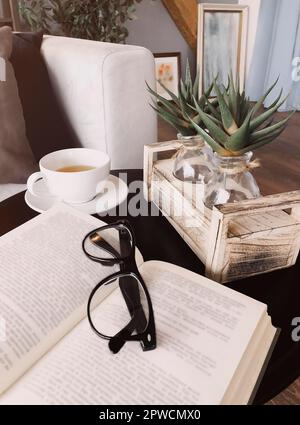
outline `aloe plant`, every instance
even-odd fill
[[[157,113],[160,117],[172,126],[183,136],[190,136],[197,135],[197,128],[194,127],[194,123],[201,127],[205,128],[200,115],[196,110],[194,106],[194,99],[197,99],[197,104],[202,110],[207,110],[207,98],[210,97],[213,88],[213,84],[204,95],[198,98],[199,88],[199,72],[193,82],[192,78],[189,63],[187,62],[184,82],[181,78],[178,88],[178,94],[177,96],[172,92],[163,84],[159,80],[158,82],[161,86],[170,96],[171,100],[168,100],[151,89],[147,83],[148,90],[155,99],[157,101],[155,105],[150,105]]]
[[[208,102],[207,95],[206,100],[199,102],[194,95],[193,100],[194,108],[198,115],[196,121],[192,114],[190,117],[190,122],[199,135],[208,143],[215,152],[222,156],[239,156],[245,153],[259,148],[271,142],[279,136],[285,129],[289,120],[294,113],[294,111],[286,118],[277,123],[273,123],[274,115],[289,96],[282,98],[282,90],[271,106],[262,112],[260,111],[263,104],[267,97],[277,85],[279,77],[275,82],[259,100],[254,106],[246,96],[244,92],[240,93],[239,82],[235,83],[231,72],[228,78],[228,85],[226,88],[222,85],[218,84],[216,78],[213,83],[213,88],[216,95],[217,102],[212,103]],[[199,120],[202,120],[203,125],[199,125]],[[205,103],[205,108],[203,108],[203,102]]]

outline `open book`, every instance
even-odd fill
[[[143,263],[141,255],[137,252],[137,263],[151,295],[154,310],[157,332],[157,350],[144,353],[138,343],[128,342],[117,356],[109,352],[107,342],[97,337],[90,328],[86,316],[87,300],[91,291],[101,279],[116,271],[118,267],[104,267],[87,259],[82,251],[81,244],[85,234],[103,224],[97,219],[83,214],[67,206],[59,205],[4,236],[0,240],[0,323],[2,327],[0,342],[0,404],[95,404],[99,405],[116,404],[241,404],[248,403],[271,347],[276,333],[267,312],[267,306],[198,275],[170,264],[153,261]],[[96,310],[104,303],[115,303],[113,288],[108,287]]]

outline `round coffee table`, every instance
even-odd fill
[[[238,281],[227,285],[233,289],[267,304],[273,321],[273,325],[282,329],[281,333],[258,391],[255,400],[255,404],[262,404],[268,401],[285,389],[296,379],[300,376],[300,342],[296,343],[292,339],[292,320],[296,317],[300,317],[300,259],[295,267]],[[204,266],[164,217],[157,213],[153,215],[132,217],[126,216],[134,227],[137,243],[145,260],[159,260],[172,263],[200,274],[204,276]],[[4,234],[33,218],[37,214],[26,206],[24,199],[24,192],[4,201],[0,205],[0,235]],[[138,180],[142,180],[142,170],[114,171],[114,175],[127,173],[128,183]],[[117,217],[101,216],[104,221],[111,222],[115,221]],[[131,193],[128,200],[130,200],[136,193]]]

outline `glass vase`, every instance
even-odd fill
[[[260,197],[260,191],[255,179],[250,171],[258,166],[257,162],[251,162],[253,152],[249,152],[239,157],[223,157],[215,154],[216,171],[215,172],[205,187],[204,202],[207,207],[211,209],[215,205],[242,201],[249,199],[254,199]]]
[[[173,173],[176,178],[184,182],[199,183],[203,184],[209,180],[213,174],[214,166],[214,158],[212,149],[208,146],[200,136],[192,136],[186,137],[179,134],[178,139],[182,144],[176,154]]]

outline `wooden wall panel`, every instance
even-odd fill
[[[197,0],[162,0],[164,4],[174,21],[183,36],[192,49],[196,49],[197,45],[197,27],[198,5]]]

